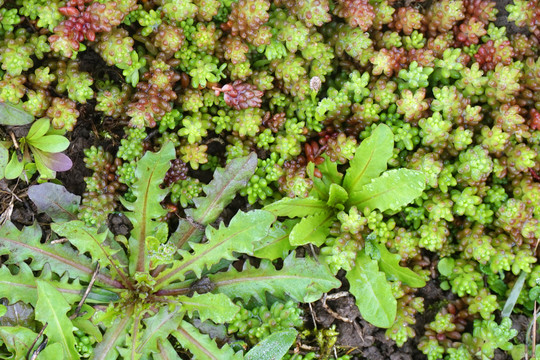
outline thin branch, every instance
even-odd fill
[[[81,309],[93,286],[99,272],[100,268],[100,264],[98,262],[96,268],[88,285],[82,298],[76,308],[74,314],[73,313],[69,318],[73,320],[74,318],[78,317]]]
[[[329,296],[325,293],[321,301],[323,308],[331,315],[335,318],[344,322],[351,323],[353,323],[353,320],[347,318],[342,316],[333,310],[328,306],[326,302]]]
[[[41,330],[29,348],[25,358],[28,360],[33,348],[39,339],[43,334],[48,325],[48,323],[46,323],[42,328]],[[31,360],[34,360],[41,351],[43,347],[44,342],[46,343],[47,338],[45,338],[35,351],[32,354]]]

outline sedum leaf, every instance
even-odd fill
[[[2,326],[0,329],[0,338],[6,349],[14,355],[5,359],[25,359],[26,355],[29,351],[29,347],[33,342],[36,338],[38,334],[24,326]]]
[[[169,190],[160,188],[166,173],[170,166],[170,161],[175,158],[175,151],[174,146],[171,142],[167,142],[158,153],[147,152],[137,163],[137,167],[135,171],[135,176],[137,180],[132,186],[133,194],[136,198],[135,202],[130,202],[120,197],[121,202],[128,211],[124,213],[131,222],[133,227],[129,241],[129,271],[132,275],[136,272],[144,272],[148,270],[148,257],[146,253],[146,238],[153,234],[155,227],[160,223],[152,219],[159,218],[167,214],[167,210],[163,209],[160,203],[165,197]]]
[[[233,266],[226,272],[217,273],[209,276],[217,291],[225,294],[231,298],[239,297],[247,302],[254,296],[259,302],[264,302],[266,291],[277,297],[284,298],[285,293],[296,301],[308,303],[318,300],[323,294],[341,285],[340,281],[336,279],[327,267],[309,258],[296,258],[295,254],[291,254],[284,260],[283,267],[278,271],[271,262],[263,260],[258,268],[253,267],[246,262],[243,270],[239,272]]]
[[[347,272],[346,277],[350,284],[350,292],[355,296],[357,305],[363,318],[370,323],[375,326],[383,328],[389,328],[394,322],[397,310],[397,303],[392,293],[391,287],[383,273],[379,271],[376,261],[369,258],[363,250],[358,256],[355,265],[351,271]]]
[[[292,220],[290,219],[283,222],[275,222],[266,237],[264,237],[256,248],[253,255],[258,258],[264,259],[275,260],[279,258],[284,259],[294,247],[289,243],[289,235],[292,229],[300,220]]]
[[[79,355],[75,347],[75,339],[73,333],[73,324],[66,314],[71,308],[70,304],[66,301],[62,294],[55,289],[52,285],[45,281],[37,280],[37,287],[38,297],[35,309],[36,320],[48,325],[44,332],[49,339],[50,343],[59,343],[62,347],[63,359],[79,359]]]
[[[277,216],[286,216],[291,218],[298,217],[303,217],[321,213],[326,211],[328,207],[324,201],[309,197],[307,198],[283,198],[264,207],[263,209],[271,212]]]
[[[158,286],[157,289],[174,280],[184,280],[186,272],[193,271],[198,278],[205,268],[209,268],[223,259],[232,260],[237,258],[232,252],[252,254],[255,244],[265,237],[271,225],[275,221],[275,217],[269,212],[262,210],[255,210],[248,213],[238,212],[231,220],[227,228],[222,222],[218,230],[208,225],[206,231],[207,243],[190,244],[194,252],[189,252],[185,250],[178,250],[184,259],[175,262],[173,267],[162,272],[157,279]]]
[[[92,259],[98,261],[103,268],[108,267],[110,268],[112,276],[121,280],[124,284],[128,283],[126,271],[126,255],[120,247],[112,248],[107,244],[106,240],[110,234],[108,229],[101,233],[98,233],[96,228],[87,226],[84,222],[76,220],[68,222],[51,224],[51,229],[59,235],[67,238],[71,244],[75,246],[81,253],[89,253]],[[114,241],[110,244],[116,244]]]
[[[294,343],[298,332],[293,328],[281,331],[275,332],[254,346],[245,356],[245,360],[275,360],[282,359]]]
[[[190,351],[192,355],[191,360],[241,360],[243,357],[240,352],[235,353],[228,344],[224,344],[221,348],[218,347],[215,341],[205,334],[200,333],[194,326],[183,320],[178,330],[172,332],[172,334],[184,348]]]
[[[394,254],[389,252],[385,245],[381,244],[374,244],[379,251],[381,257],[378,261],[380,269],[390,277],[396,279],[409,286],[418,288],[424,287],[426,284],[423,278],[409,268],[400,266],[401,256],[398,254]]]
[[[0,229],[0,254],[10,256],[5,262],[7,264],[18,264],[28,259],[32,259],[30,266],[34,271],[43,269],[44,265],[48,263],[55,273],[62,275],[65,271],[73,278],[78,277],[83,281],[89,281],[94,271],[94,267],[89,259],[85,256],[78,253],[67,245],[62,244],[52,245],[48,243],[41,244],[41,230],[37,224],[24,228],[20,232],[11,222],[7,221]],[[102,270],[97,276],[96,282],[118,288],[122,288],[122,284],[115,280],[110,278],[106,270]]]
[[[299,246],[311,243],[317,246],[319,246],[323,244],[330,232],[330,227],[334,220],[335,216],[333,211],[327,211],[325,212],[305,217],[292,229],[289,238],[290,244],[294,246]]]
[[[384,171],[387,169],[387,162],[391,157],[393,153],[394,140],[394,136],[390,128],[386,124],[381,124],[374,129],[372,133],[367,139],[363,140],[356,151],[354,158],[350,162],[350,167],[347,171],[343,181],[343,186],[349,194],[360,191],[363,186],[380,175]]]
[[[21,109],[21,106],[16,106],[12,104],[4,102],[0,102],[0,125],[17,126],[26,125],[32,123],[34,117],[30,114]]]
[[[183,317],[183,312],[180,311],[180,307],[178,306],[171,309],[167,306],[162,306],[156,314],[144,320],[145,328],[141,338],[138,343],[138,345],[135,350],[136,355],[141,355],[146,358],[151,352],[155,353],[159,352],[158,345],[158,341],[167,339],[171,332],[177,329]]]
[[[193,199],[196,209],[186,209],[186,214],[200,224],[207,225],[215,221],[222,212],[225,207],[230,203],[240,189],[246,186],[249,180],[254,173],[257,165],[257,157],[254,152],[249,155],[244,157],[234,159],[224,168],[217,168],[214,173],[212,181],[208,185],[202,186],[206,196]]]
[[[425,175],[420,171],[405,169],[394,169],[386,172],[382,175],[362,187],[360,191],[350,194],[349,202],[350,206],[355,206],[359,209],[363,209],[367,207],[370,209],[379,209],[381,212],[389,209],[394,210],[398,210],[403,206],[408,204],[421,195],[425,187]]]
[[[228,322],[232,320],[240,308],[230,300],[230,298],[223,294],[215,294],[211,293],[199,294],[195,293],[192,297],[184,296],[177,296],[176,298],[182,305],[182,309],[187,311],[188,315],[192,318],[194,311],[198,312],[200,320],[203,321],[209,319],[218,324]]]
[[[28,190],[28,196],[36,206],[39,212],[43,212],[50,216],[55,223],[72,220],[77,220],[77,215],[76,214],[80,203],[81,197],[73,194],[66,190],[64,186],[52,183],[44,183],[42,184],[30,186]]]

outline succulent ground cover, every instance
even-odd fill
[[[67,359],[415,359],[536,359],[536,319],[540,297],[540,267],[537,262],[540,233],[540,4],[538,0],[491,1],[485,0],[394,1],[390,0],[0,0],[0,358]]]

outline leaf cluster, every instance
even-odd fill
[[[339,172],[336,164],[327,160],[318,166],[323,178],[317,178],[314,174],[314,163],[309,164],[308,171],[313,181],[313,188],[307,198],[284,198],[263,208],[276,215],[302,219],[292,228],[289,238],[291,246],[310,244],[322,246],[329,235],[331,226],[337,219],[338,212],[354,208],[363,209],[365,214],[374,209],[382,211],[396,211],[421,195],[425,187],[425,176],[422,172],[408,169],[397,169],[385,171],[393,152],[394,138],[392,131],[387,125],[381,124],[372,132],[371,136],[360,144],[344,176]],[[356,256],[355,267],[345,275],[351,285],[350,291],[356,297],[358,306],[363,317],[374,325],[387,328],[393,324],[396,314],[397,303],[392,295],[391,288],[386,278],[399,280],[412,287],[421,287],[426,284],[419,276],[410,270],[399,266],[400,257],[389,252],[385,246],[373,242],[373,251],[369,252],[364,249]]]
[[[195,208],[187,209],[176,230],[170,232],[166,223],[158,220],[167,213],[160,204],[170,190],[159,187],[175,155],[174,146],[167,142],[158,153],[147,152],[138,163],[136,170],[137,180],[133,186],[134,201],[122,200],[126,216],[133,226],[129,236],[113,235],[105,226],[91,227],[76,219],[78,197],[67,195],[61,186],[46,183],[32,187],[29,194],[39,208],[55,219],[50,229],[61,239],[42,242],[42,232],[37,224],[19,230],[9,221],[0,230],[0,253],[7,259],[0,268],[0,297],[8,298],[9,304],[26,303],[34,308],[36,327],[18,326],[0,326],[0,335],[6,347],[18,358],[33,352],[45,359],[62,354],[64,359],[80,359],[76,336],[81,329],[96,342],[93,359],[168,359],[180,347],[190,352],[193,359],[240,359],[244,356],[227,345],[221,347],[196,326],[202,322],[221,324],[232,320],[240,308],[234,300],[265,302],[267,292],[278,298],[304,302],[316,301],[324,293],[340,285],[326,267],[308,258],[296,258],[294,252],[284,259],[283,266],[278,269],[268,260],[263,260],[258,268],[246,262],[240,270],[231,265],[242,255],[254,256],[263,249],[271,249],[285,237],[283,227],[270,212],[263,210],[239,212],[225,225],[219,218],[238,190],[245,185],[255,170],[257,162],[255,154],[233,160],[225,169],[217,169],[211,182],[203,188],[206,196],[194,199]],[[34,340],[41,336],[47,338],[47,347],[30,347]],[[287,341],[280,346],[289,348],[295,333],[287,333]],[[284,257],[284,252],[274,251],[276,257]]]
[[[17,140],[11,132],[11,141],[1,142],[0,151],[0,178],[14,179],[23,175],[27,181],[38,170],[41,179],[54,179],[57,171],[68,171],[72,166],[72,161],[62,152],[67,149],[70,143],[68,139],[61,135],[57,134],[54,130],[50,128],[50,120],[47,118],[42,118],[33,122],[33,117],[17,107],[9,104],[0,102],[0,124],[5,125],[19,126],[32,123],[27,135]],[[14,148],[9,156],[9,150],[12,146]]]

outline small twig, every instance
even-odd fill
[[[67,242],[69,240],[66,238],[59,238],[61,239],[54,240],[50,242],[51,245],[60,244]]]
[[[348,323],[352,323],[354,321],[352,320],[342,316],[333,310],[328,306],[326,302],[329,296],[325,293],[321,301],[323,308],[331,315],[335,318],[337,319]]]
[[[315,250],[313,244],[309,243],[311,244],[309,244],[312,255],[317,262],[319,262],[318,258],[315,252]]]
[[[308,304],[310,311],[311,316],[314,324],[314,329],[317,330],[317,319],[312,307],[311,303],[308,303]]]
[[[48,338],[45,338],[40,344],[37,349],[33,352],[32,357],[31,356],[30,360],[35,360],[41,351],[47,346],[48,342]]]
[[[335,359],[338,359],[337,348],[336,350],[335,344],[332,348],[333,350]]]
[[[42,328],[41,330],[29,348],[25,358],[28,359],[29,359],[29,357],[33,348],[39,339],[43,334],[45,329],[47,328],[48,324],[46,323]],[[35,359],[39,353],[42,349],[43,342],[48,338],[45,338],[35,351],[32,354],[31,360]]]
[[[535,351],[536,353],[536,329],[537,323],[536,325],[537,317],[537,303],[535,300],[534,304],[533,323],[533,329],[532,340],[533,338],[532,347],[532,357],[535,358],[536,356]]]
[[[300,345],[299,345],[301,349],[309,351],[316,351],[320,349],[317,347],[307,345],[300,343]]]
[[[361,338],[362,342],[365,342],[363,335],[363,334],[362,330],[359,325],[355,320],[353,323],[353,327],[354,326],[357,333],[360,338]]]
[[[99,272],[100,266],[98,262],[96,268],[88,285],[83,296],[75,310],[74,314],[70,315],[70,319],[73,319],[79,316],[80,311],[83,305],[91,290]]]
[[[349,293],[345,291],[340,292],[331,294],[330,294],[326,296],[327,300],[335,300],[344,297],[348,296]]]

